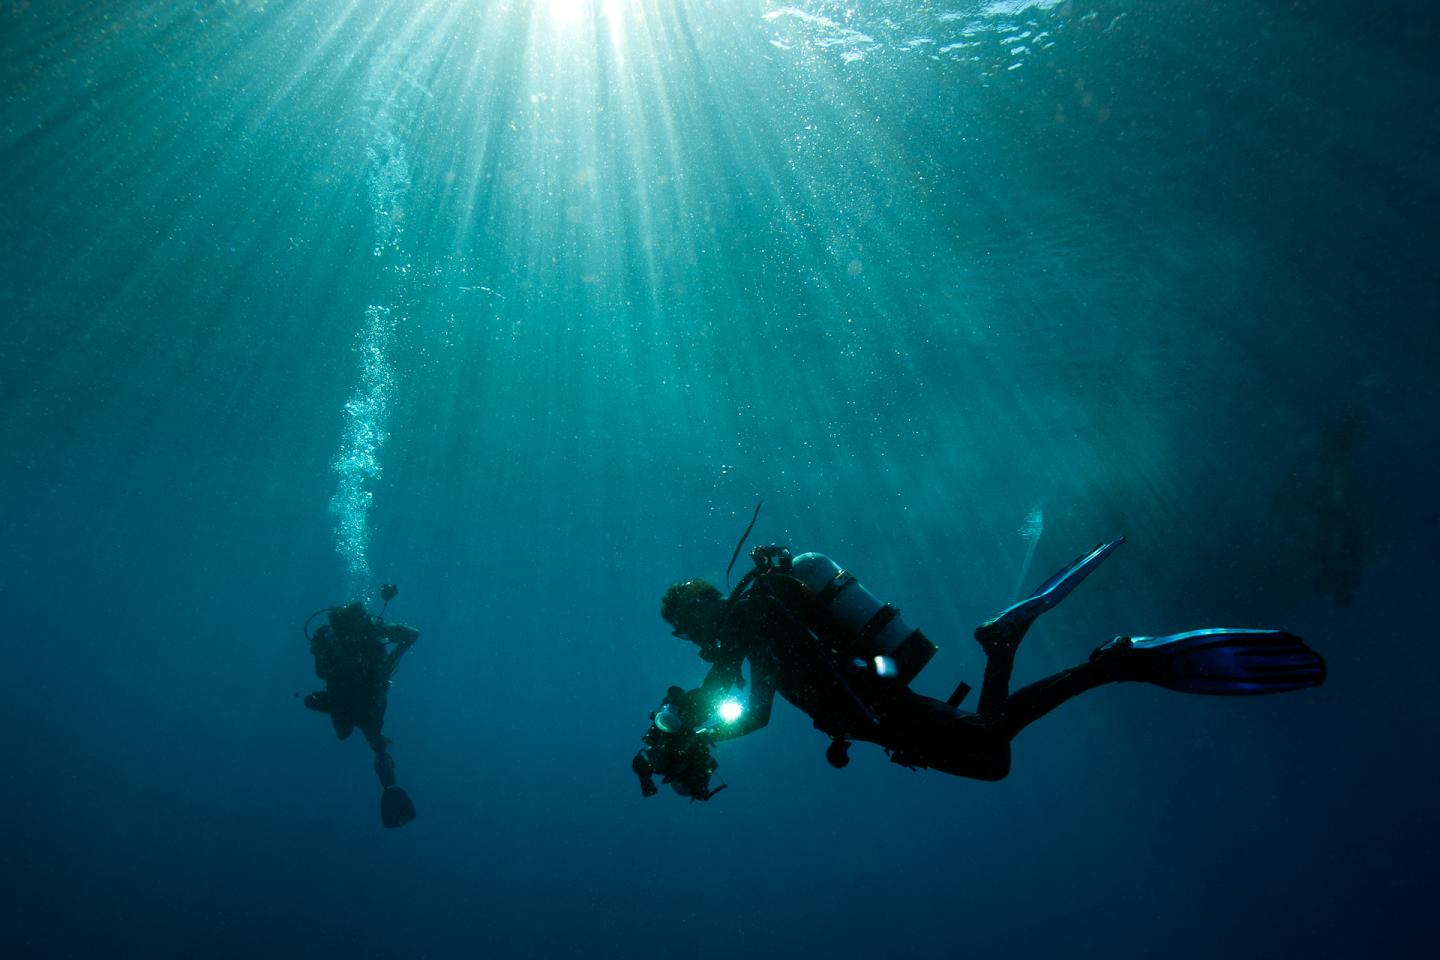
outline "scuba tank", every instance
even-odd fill
[[[879,675],[892,675],[902,683],[909,684],[928,663],[938,649],[922,632],[908,625],[893,605],[882,603],[852,575],[822,553],[803,553],[790,560],[788,573],[806,587],[809,609],[804,612],[808,625],[818,633],[837,642],[843,653],[873,665]]]

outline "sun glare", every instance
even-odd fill
[[[621,12],[626,0],[538,0],[547,9],[549,20],[557,26],[566,27],[578,24],[598,13],[602,13],[608,18],[616,18]]]

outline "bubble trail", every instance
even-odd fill
[[[360,374],[356,389],[344,407],[345,423],[340,452],[331,464],[339,481],[330,502],[330,509],[335,519],[336,549],[345,563],[350,597],[362,597],[367,594],[370,581],[369,548],[370,542],[369,511],[374,495],[372,486],[382,475],[381,453],[388,436],[389,407],[394,388],[394,373],[388,354],[396,326],[396,317],[388,307],[371,305],[366,308],[366,322],[359,334]]]
[[[1038,505],[1027,514],[1019,532],[1028,547],[1012,595],[1012,602],[1019,600],[1039,541],[1043,531],[1043,505]]]
[[[382,474],[382,452],[388,439],[390,412],[397,383],[390,352],[403,315],[403,302],[397,290],[390,304],[372,303],[365,308],[365,322],[357,334],[358,376],[355,388],[344,407],[344,425],[340,449],[331,466],[338,478],[329,506],[335,524],[336,550],[345,565],[349,597],[368,601],[373,593],[369,555],[371,536],[369,518],[376,485]],[[379,109],[372,139],[366,150],[369,163],[367,192],[374,223],[374,256],[381,259],[381,271],[387,277],[403,277],[408,269],[402,246],[404,201],[411,185],[410,170],[403,144],[394,132],[387,107]]]

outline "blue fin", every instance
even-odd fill
[[[1074,561],[1049,578],[1028,597],[1006,608],[976,629],[976,638],[988,652],[992,644],[1003,642],[1017,643],[1038,616],[1061,602],[1105,559],[1126,540],[1123,536],[1099,545]]]
[[[1325,660],[1298,637],[1283,630],[1210,628],[1158,637],[1117,638],[1098,650],[1096,656],[1119,655],[1123,679],[1141,680],[1181,692],[1211,695],[1253,695],[1285,692],[1322,685],[1326,678]]]

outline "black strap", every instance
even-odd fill
[[[972,689],[968,683],[961,681],[947,700],[947,705],[953,708],[958,707]]]
[[[757,504],[752,519],[737,543],[732,554],[732,558],[727,566],[726,575],[726,582],[728,587],[730,574],[733,568],[735,562],[744,544],[758,519],[758,515],[763,504],[763,497]]]
[[[307,618],[302,629],[307,640],[311,640],[310,626],[311,622],[322,613],[326,613],[333,608],[327,606],[316,611]]]
[[[899,610],[891,604],[885,604],[865,625],[859,633],[858,639],[861,645],[870,643],[882,631],[899,615]]]
[[[815,600],[820,606],[829,607],[835,598],[842,591],[857,579],[846,570],[841,568],[829,582],[816,593]]]

